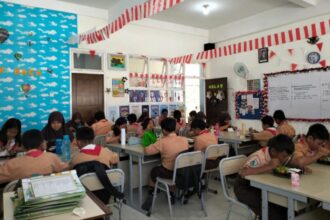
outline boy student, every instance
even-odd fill
[[[316,161],[320,158],[324,156],[328,156],[330,155],[330,151],[326,148],[326,145],[329,139],[329,133],[327,129],[324,125],[320,124],[314,124],[310,126],[308,131],[305,137],[302,137],[295,146],[295,151],[292,163],[300,167],[304,167]]]
[[[289,124],[283,111],[281,110],[276,110],[273,115],[273,117],[275,121],[278,126],[277,125],[277,130],[279,134],[283,134],[288,136],[291,138],[293,138],[295,135],[295,130],[293,126]]]
[[[79,153],[72,158],[71,163],[71,167],[74,167],[75,165],[90,161],[98,161],[108,167],[112,164],[114,164],[118,163],[118,154],[114,153],[107,148],[102,147],[98,145],[93,144],[94,137],[94,133],[92,129],[88,127],[82,127],[77,130],[76,134],[77,144],[80,149],[80,153]]]
[[[206,127],[206,123],[201,119],[194,119],[191,124],[191,129],[195,137],[194,138],[194,150],[197,151],[205,151],[208,146],[218,143],[218,139],[214,134],[210,133]],[[214,158],[213,160],[207,160],[206,167],[206,169],[212,169],[218,166],[220,161],[216,159],[218,158]]]
[[[105,115],[103,111],[97,111],[94,116],[96,122],[91,126],[94,132],[95,137],[96,136],[100,135],[104,135],[111,131],[112,126],[111,122],[108,121],[105,117]]]
[[[160,153],[162,162],[161,166],[154,167],[151,171],[150,176],[151,180],[149,182],[149,195],[142,207],[143,209],[148,210],[150,209],[152,200],[152,194],[154,190],[154,186],[157,177],[165,178],[168,179],[172,178],[175,160],[178,154],[188,149],[188,143],[187,139],[183,137],[177,136],[175,132],[176,126],[176,120],[172,118],[166,118],[161,122],[161,126],[162,130],[164,136],[155,143],[150,145],[144,149],[145,154],[150,155],[156,154]],[[174,196],[171,192],[171,199],[174,203]]]
[[[253,211],[256,215],[261,216],[261,193],[260,189],[255,188],[251,186],[248,180],[244,179],[245,176],[271,172],[275,168],[281,164],[286,165],[290,160],[294,151],[294,145],[290,137],[280,134],[269,140],[268,145],[270,147],[265,147],[257,151],[249,156],[240,171],[238,177],[235,182],[234,187],[234,192],[238,200],[243,203],[249,206]],[[269,219],[286,219],[286,210],[271,203],[269,205]]]
[[[259,141],[260,146],[266,146],[268,141],[268,140],[277,135],[277,131],[275,127],[274,126],[274,121],[272,117],[267,115],[261,119],[263,131],[259,132],[253,132],[251,133],[251,137],[254,141],[255,140]]]
[[[10,160],[1,165],[0,166],[0,183],[10,182],[16,180],[30,177],[35,174],[40,175],[49,174],[53,173],[60,172],[68,168],[68,164],[61,161],[59,157],[55,154],[48,152],[44,152],[45,142],[40,131],[34,129],[26,131],[23,135],[22,140],[23,147],[27,150],[25,155],[21,157],[17,157]]]

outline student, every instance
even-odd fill
[[[198,119],[200,119],[204,121],[205,123],[206,121],[206,116],[204,112],[200,111],[199,111],[196,116],[195,118]]]
[[[78,112],[77,112],[73,114],[71,120],[67,122],[65,126],[66,126],[66,129],[73,133],[76,132],[77,129],[81,127],[87,126],[87,122],[86,124],[82,117],[80,113]]]
[[[149,211],[151,205],[153,189],[157,177],[165,178],[168,179],[172,178],[175,160],[178,154],[188,149],[188,142],[186,138],[177,136],[175,132],[176,124],[175,119],[171,118],[166,118],[161,122],[161,126],[162,130],[164,136],[155,143],[150,145],[144,149],[145,155],[152,155],[160,153],[162,162],[161,166],[154,167],[151,171],[150,175],[149,188],[150,186],[149,192],[149,196],[143,205],[142,208]],[[173,193],[170,193],[173,195],[170,197],[174,198]]]
[[[53,173],[60,172],[68,168],[68,165],[60,160],[60,158],[55,154],[48,152],[44,152],[44,145],[45,143],[43,139],[42,134],[40,131],[34,129],[24,132],[22,139],[22,143],[24,147],[27,151],[25,155],[21,157],[17,157],[10,160],[6,162],[2,165],[0,165],[0,183],[10,182],[19,179],[31,177],[31,176],[36,174],[40,175],[49,174]]]
[[[188,125],[187,125],[189,128],[192,122],[196,117],[197,116],[197,112],[194,110],[190,112],[189,111]]]
[[[227,131],[229,127],[230,128],[234,128],[233,127],[230,122],[231,122],[231,117],[229,113],[227,112],[221,112],[219,116],[218,123],[220,131]]]
[[[127,130],[127,121],[124,117],[120,117],[114,122],[116,123],[112,126],[112,130],[107,134],[106,141],[106,143],[120,143],[121,133],[121,129],[123,128]]]
[[[159,117],[158,122],[159,126],[160,125],[162,121],[168,117],[168,110],[166,109],[162,109],[161,114]]]
[[[95,137],[96,136],[100,135],[104,135],[110,132],[111,130],[112,125],[105,117],[105,115],[103,111],[97,111],[94,115],[96,122],[91,126],[94,132]]]
[[[243,178],[246,176],[272,172],[271,171],[279,165],[288,163],[291,158],[294,151],[294,145],[291,139],[285,135],[281,134],[274,137],[269,140],[268,147],[265,147],[250,155],[247,159],[240,171],[234,185],[234,192],[238,200],[243,203],[249,206],[253,211],[256,215],[261,217],[261,193],[260,189],[255,188],[251,186],[249,181]],[[269,219],[287,219],[286,210],[275,205],[269,202]]]
[[[267,115],[261,119],[263,131],[259,132],[252,131],[251,136],[252,139],[255,140],[259,141],[260,146],[266,146],[268,142],[268,140],[277,135],[277,131],[275,127],[274,126],[274,121],[272,117]]]
[[[149,146],[151,144],[155,143],[157,141],[157,137],[153,130],[155,126],[154,121],[150,118],[146,118],[141,124],[144,131],[142,138],[142,145],[145,147]]]
[[[6,151],[9,153],[13,153],[17,152],[20,148],[21,144],[21,121],[15,118],[9,118],[4,124],[0,132],[0,151]]]
[[[42,133],[43,137],[47,142],[47,151],[55,152],[56,139],[63,139],[64,135],[69,135],[72,142],[73,138],[73,137],[67,129],[66,131],[65,125],[65,121],[63,116],[62,113],[61,113],[57,111],[53,111],[49,116],[47,125],[42,129]]]
[[[206,128],[206,124],[203,120],[199,119],[196,119],[192,121],[191,125],[191,129],[195,136],[194,139],[194,150],[197,151],[204,151],[208,148],[207,147],[211,145],[218,144],[218,139],[214,134],[210,133],[208,129]],[[212,159],[208,159],[206,165],[206,169],[212,169],[218,166],[220,158],[214,158]]]
[[[129,124],[128,124],[127,128],[127,132],[130,133],[134,134],[134,136],[141,137],[143,134],[143,130],[141,126],[137,121],[137,116],[134,114],[130,114],[127,116],[127,120]]]
[[[182,117],[181,111],[177,110],[176,110],[173,112],[173,116],[176,121],[176,127],[175,132],[178,134],[180,130],[181,129],[182,129],[186,127],[186,123],[184,119]]]
[[[279,134],[284,134],[292,138],[295,136],[295,130],[288,122],[283,111],[281,110],[276,110],[273,115],[273,117],[275,121],[278,126],[277,125],[277,130]]]
[[[80,153],[79,153],[72,158],[71,163],[71,167],[73,167],[79,164],[90,161],[98,161],[103,164],[109,167],[113,164],[117,164],[118,162],[118,154],[114,153],[107,148],[101,147],[103,146],[93,144],[94,137],[94,133],[92,129],[88,127],[82,127],[77,130],[76,134],[76,138],[77,144],[80,150]]]
[[[296,143],[295,147],[295,151],[292,163],[300,167],[304,167],[310,164],[315,162],[320,158],[324,156],[328,156],[330,155],[330,151],[325,146],[329,139],[329,133],[327,129],[324,125],[320,124],[314,124],[310,126],[306,136],[301,138],[298,143]]]
[[[141,115],[137,121],[138,123],[142,123],[144,120],[144,119],[149,117],[149,113],[145,111],[141,114]]]

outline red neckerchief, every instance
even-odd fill
[[[264,153],[266,153],[266,151],[268,147],[264,147],[260,149],[262,150],[261,151]]]
[[[277,132],[275,128],[274,129],[270,128],[267,128],[266,131],[267,131],[274,135],[275,137],[277,134]]]
[[[84,154],[98,156],[100,154],[102,147],[99,145],[95,145],[94,149],[85,149],[83,148],[79,151],[82,153],[86,153]]]
[[[180,122],[176,122],[181,126],[183,125],[183,120],[181,118]]]
[[[209,133],[210,132],[206,129],[202,130],[199,134],[200,135]]]
[[[42,151],[38,149],[34,149],[29,151],[25,154],[28,156],[35,157],[33,158],[39,157],[42,153],[43,155],[43,151]]]

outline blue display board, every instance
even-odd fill
[[[0,97],[1,101],[0,110],[0,127],[9,118],[14,117],[21,120],[23,131],[31,128],[41,129],[47,122],[49,113],[56,110],[61,111],[67,120],[70,116],[70,47],[77,47],[67,43],[69,37],[77,33],[77,16],[74,14],[63,12],[8,3],[0,1],[1,12],[0,21],[1,36],[0,49]]]
[[[237,91],[235,97],[235,104],[236,118],[239,119],[247,119],[256,120],[260,119],[263,115],[264,111],[263,104],[263,96],[262,91]]]

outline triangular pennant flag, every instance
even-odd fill
[[[321,42],[316,44],[320,52],[321,50],[322,52],[323,43]]]
[[[276,57],[276,53],[274,51],[270,51],[269,58],[270,59],[274,57],[275,55]]]
[[[291,70],[294,71],[295,71],[298,65],[294,63],[292,63],[291,66]]]
[[[324,60],[322,60],[319,62],[321,66],[325,68],[327,65],[325,58]]]
[[[92,58],[94,57],[96,52],[94,51],[96,50],[90,50],[89,52]]]
[[[291,57],[293,54],[294,49],[288,49],[288,51]]]

